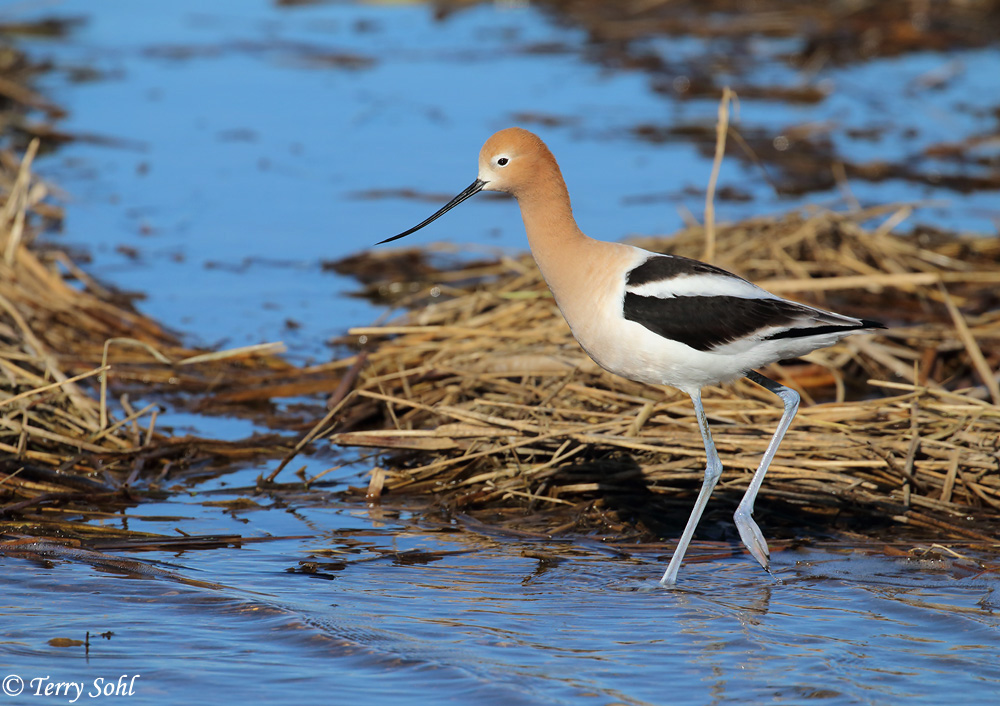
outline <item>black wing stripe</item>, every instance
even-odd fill
[[[777,332],[763,338],[766,340],[772,340],[802,337],[865,329],[882,329],[886,328],[884,324],[869,320],[861,320],[860,324],[850,325],[829,325],[795,328]]]
[[[626,292],[624,300],[623,314],[626,319],[640,324],[656,334],[685,344],[697,350],[706,351],[750,335],[762,328],[788,326],[800,321],[802,316],[811,314],[812,310],[785,300],[728,296],[688,296],[667,298],[647,297]]]
[[[626,282],[629,287],[638,287],[648,283],[668,280],[683,276],[711,274],[729,277],[736,279],[742,279],[723,269],[692,259],[679,256],[659,255],[650,258],[627,273]]]

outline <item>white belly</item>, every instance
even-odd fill
[[[733,356],[696,350],[684,344],[661,337],[638,323],[624,319],[621,314],[621,304],[617,302],[601,302],[598,306],[599,315],[576,321],[567,316],[567,321],[578,342],[596,363],[608,371],[634,381],[672,386],[687,391],[730,380],[743,376],[750,367],[755,367],[751,359],[740,359]]]

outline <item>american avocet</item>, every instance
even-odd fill
[[[776,451],[797,410],[800,395],[753,370],[779,360],[796,357],[831,344],[848,335],[885,326],[878,322],[845,316],[782,299],[723,269],[688,258],[650,252],[630,245],[593,240],[580,231],[572,213],[568,191],[555,158],[538,136],[519,128],[507,128],[491,136],[480,151],[478,179],[438,211],[413,228],[378,243],[390,242],[418,231],[481,190],[511,193],[519,203],[531,252],[562,313],[581,347],[604,369],[634,381],[672,386],[690,395],[706,451],[707,461],[702,488],[661,583],[674,584],[684,555],[722,469],[701,401],[701,388],[744,376],[778,396],[784,404],[783,414],[734,517],[742,542],[764,569],[770,571],[767,543],[752,516],[754,501]]]

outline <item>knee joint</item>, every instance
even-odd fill
[[[799,407],[800,399],[800,395],[794,390],[787,388],[785,388],[778,393],[782,401],[786,411],[795,411]]]
[[[714,484],[721,476],[723,468],[721,461],[717,457],[713,459],[711,458],[708,459],[705,471],[705,481]]]

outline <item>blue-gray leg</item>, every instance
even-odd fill
[[[778,396],[783,402],[784,410],[778,426],[767,447],[759,465],[752,478],[748,488],[735,513],[734,519],[742,541],[752,555],[765,570],[769,570],[769,554],[767,544],[759,528],[752,518],[754,503],[770,464],[798,409],[800,398],[798,393],[765,377],[754,371],[750,371],[745,377]]]
[[[663,585],[674,585],[682,561],[711,494],[722,472],[722,465],[713,442],[701,400],[700,390],[690,393],[706,452],[706,467],[702,486],[690,516],[670,562],[660,582]]]

